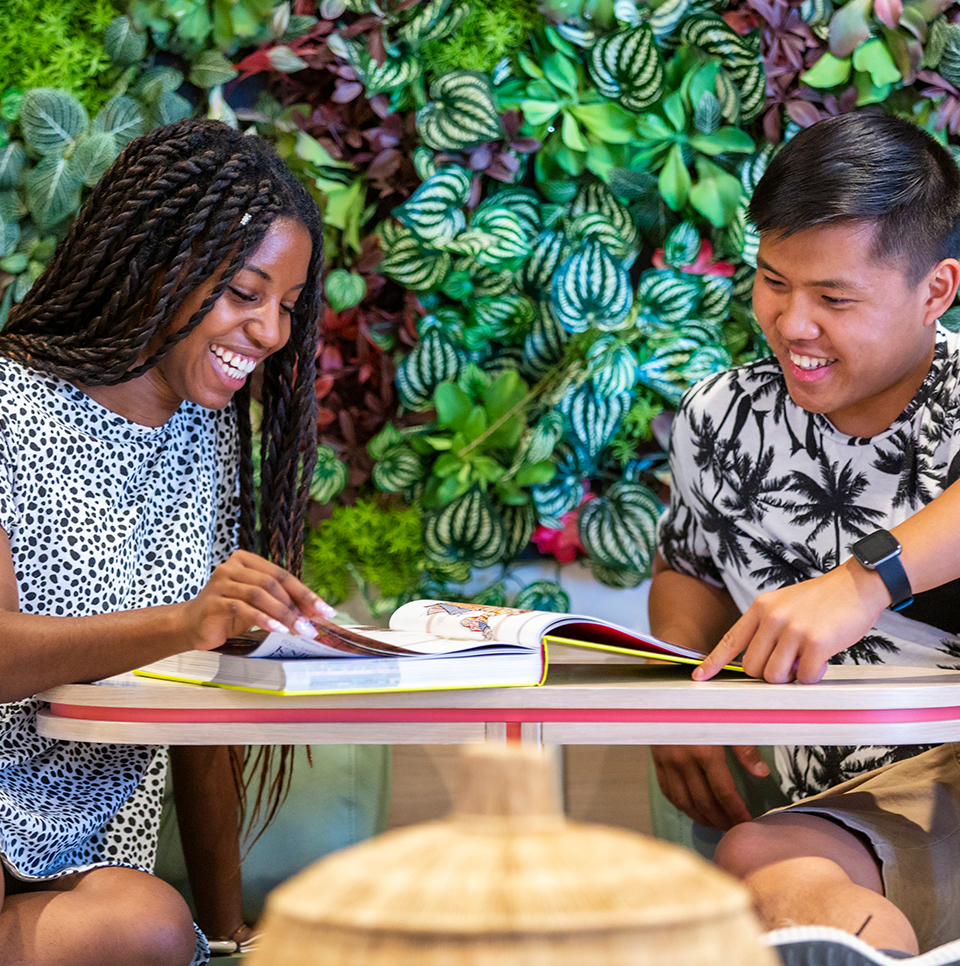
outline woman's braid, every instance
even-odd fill
[[[23,301],[12,309],[7,327],[0,333],[0,353],[83,385],[113,385],[138,376],[153,366],[201,322],[278,217],[294,219],[309,231],[313,245],[308,277],[293,310],[290,341],[264,363],[260,496],[254,492],[249,385],[236,394],[240,463],[239,544],[299,574],[302,565],[305,518],[316,451],[315,359],[318,345],[323,255],[322,223],[315,203],[272,149],[259,138],[244,136],[218,122],[187,120],[158,129],[129,143],[92,192],[56,253]],[[289,786],[290,749],[267,750],[252,766],[259,779],[251,820],[260,814],[272,819]],[[186,324],[171,334],[168,325],[192,293],[213,278],[216,283]],[[234,756],[235,774],[243,776],[244,760]]]

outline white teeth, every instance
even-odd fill
[[[223,369],[229,376],[235,379],[242,379],[256,367],[256,360],[216,345],[211,348],[220,362]]]
[[[834,359],[830,359],[800,355],[788,350],[790,360],[793,364],[802,369],[807,370],[812,370],[828,366],[837,361]]]

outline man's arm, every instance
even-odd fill
[[[777,684],[796,679],[803,683],[815,683],[822,678],[829,658],[856,643],[868,632],[891,599],[879,574],[864,568],[852,558],[825,575],[759,596],[694,673],[695,680],[706,680],[742,651],[744,669],[751,675]],[[892,531],[902,545],[901,560],[915,594],[960,578],[960,481]]]
[[[724,829],[752,818],[736,788],[722,746],[664,745],[650,748],[660,788],[672,804],[702,825]],[[650,626],[653,633],[662,639],[706,653],[730,628],[741,614],[727,590],[674,570],[657,554],[649,601]],[[754,746],[734,746],[734,752],[749,772],[759,778],[766,777],[770,771]]]

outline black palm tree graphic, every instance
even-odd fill
[[[868,479],[864,473],[853,474],[852,461],[848,461],[838,472],[836,465],[821,457],[820,467],[821,483],[800,472],[791,473],[790,491],[806,497],[808,502],[786,506],[799,526],[814,526],[808,536],[812,538],[829,526],[833,524],[837,559],[841,556],[841,529],[861,536],[865,533],[864,526],[877,523],[885,517],[882,511],[859,505],[855,502],[867,487]]]
[[[878,665],[886,663],[880,653],[895,654],[899,648],[890,640],[879,634],[868,634],[859,641],[842,652],[830,658],[828,663],[833,664]]]
[[[943,638],[940,642],[940,646],[936,649],[942,652],[954,662],[952,663],[937,663],[938,668],[953,670],[960,670],[960,639],[956,638]]]
[[[933,463],[936,445],[926,439],[922,441],[903,430],[899,430],[889,439],[894,448],[890,451],[877,447],[878,456],[872,465],[882,472],[900,477],[892,506],[897,507],[907,504],[913,509],[930,502],[939,492],[946,462]]]
[[[708,499],[698,487],[694,486],[691,491],[702,507],[700,523],[703,530],[717,535],[719,545],[716,553],[717,563],[721,566],[745,566],[748,561],[743,544],[743,535],[735,519],[715,505],[714,501]]]
[[[764,515],[762,507],[783,507],[783,502],[769,495],[781,492],[790,478],[786,476],[770,478],[769,474],[775,458],[774,448],[770,447],[755,462],[749,453],[737,453],[733,459],[733,469],[737,479],[732,496],[723,497],[722,504],[733,513],[740,515],[751,521],[759,521]]]

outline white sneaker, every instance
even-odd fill
[[[901,966],[905,962],[912,966],[960,966],[960,940],[954,941],[917,956],[876,950],[860,939],[842,930],[823,926],[795,926],[768,932],[763,938],[764,942],[775,949],[785,966]]]

